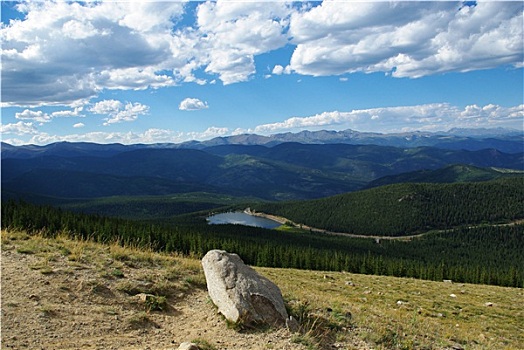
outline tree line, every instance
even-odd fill
[[[2,202],[2,228],[27,230],[51,237],[64,233],[75,239],[91,240],[104,243],[115,242],[128,246],[145,247],[164,252],[177,252],[201,258],[210,249],[222,249],[239,254],[246,263],[259,266],[338,271],[436,280],[451,279],[458,282],[481,283],[524,288],[524,225],[465,227],[444,231],[438,231],[408,242],[383,240],[378,243],[371,239],[358,239],[301,231],[290,232],[234,225],[207,225],[203,219],[197,216],[187,216],[168,224],[135,221],[71,212],[48,206],[39,206],[19,201]]]

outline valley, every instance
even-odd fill
[[[73,294],[82,297],[77,307],[91,309],[85,302],[98,305],[91,319],[57,307],[46,295],[55,293],[45,286],[27,293],[37,296],[42,319],[54,322],[70,319],[88,326],[84,333],[75,331],[85,343],[95,341],[106,346],[133,348],[137,344],[160,348],[183,342],[177,336],[183,334],[205,349],[265,348],[320,349],[352,347],[357,349],[422,348],[446,349],[451,346],[478,349],[494,346],[510,349],[520,341],[513,327],[523,319],[521,313],[509,308],[524,286],[524,205],[524,159],[521,152],[507,153],[495,148],[465,150],[447,146],[419,146],[422,140],[412,136],[409,146],[339,143],[328,141],[342,134],[301,134],[267,142],[262,138],[224,139],[188,145],[111,145],[61,143],[44,146],[2,146],[2,259],[19,270],[30,269],[35,280],[52,279],[61,282],[60,299]],[[285,294],[287,305],[304,326],[303,333],[271,332],[248,334],[234,330],[224,332],[223,322],[205,305],[205,291],[198,260],[213,248],[237,253],[244,261],[277,282]],[[145,278],[143,274],[152,274],[147,285],[169,305],[168,309],[144,312],[139,320],[132,316],[140,307],[133,297],[139,289],[127,291],[128,285]],[[35,317],[23,305],[22,299],[13,297],[5,312],[30,320]],[[240,217],[219,217],[240,211],[254,218],[273,219],[272,227],[255,227]],[[485,320],[493,305],[505,308],[505,325]],[[111,342],[89,327],[96,321],[106,326],[104,333],[116,331]],[[74,348],[55,327],[52,343],[63,348]],[[62,275],[64,269],[85,281],[71,286]],[[458,143],[495,145],[498,141],[471,138]],[[163,321],[177,322],[182,316],[192,327],[166,327]],[[86,278],[74,265],[100,274],[100,279]],[[166,267],[168,262],[187,266],[174,272]],[[6,344],[23,345],[18,337],[3,340]],[[399,138],[380,136],[386,144],[398,142]],[[519,136],[511,136],[500,143],[519,142]],[[109,252],[110,265],[97,260]],[[14,277],[11,270],[2,268],[11,281]],[[295,142],[306,135],[312,143]],[[112,302],[101,302],[103,295],[110,295]],[[218,225],[208,222],[215,214]],[[14,256],[26,265],[14,264]],[[43,341],[41,335],[30,342]]]
[[[519,224],[524,217],[524,159],[521,153],[506,153],[494,148],[465,150],[442,147],[443,140],[466,141],[475,144],[495,145],[521,142],[521,135],[509,133],[504,136],[402,135],[410,147],[398,147],[399,135],[366,135],[381,144],[353,144],[363,140],[362,135],[350,132],[325,133],[317,132],[272,137],[273,142],[254,136],[222,138],[201,143],[141,145],[104,145],[85,143],[60,143],[43,146],[6,146],[2,148],[2,227],[46,233],[52,236],[62,231],[73,237],[104,242],[118,240],[125,244],[152,247],[156,250],[202,257],[209,249],[219,248],[237,252],[249,264],[261,266],[338,271],[440,280],[449,279],[470,283],[485,283],[519,287],[524,285],[523,257],[518,253],[524,249],[523,225]],[[230,224],[209,226],[206,219],[210,214],[247,209],[253,214],[271,218],[283,225],[274,230]],[[431,145],[420,147],[422,140]]]

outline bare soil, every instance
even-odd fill
[[[45,254],[19,251],[19,244],[14,241],[2,245],[1,262],[1,332],[1,349],[177,349],[182,342],[199,341],[205,349],[305,349],[303,345],[291,342],[292,336],[287,329],[243,332],[228,328],[225,320],[219,315],[211,302],[204,287],[189,287],[176,292],[168,298],[163,310],[146,312],[144,304],[135,297],[117,288],[124,280],[139,284],[144,283],[144,276],[158,274],[158,268],[153,266],[136,268],[125,265],[121,268],[121,277],[100,276],[100,267],[89,261],[72,261],[67,256],[55,254],[51,259]],[[111,264],[112,259],[108,252],[98,253],[97,259]]]

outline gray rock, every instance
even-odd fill
[[[228,320],[232,322],[250,326],[258,324],[266,324],[272,326],[285,326],[288,316],[280,290],[275,284],[259,274],[244,263],[238,255],[219,250],[212,250],[207,253],[202,260],[203,267],[209,294],[214,304],[218,307],[218,311]]]

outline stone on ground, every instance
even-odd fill
[[[214,304],[218,307],[218,311],[228,320],[236,324],[251,326],[262,324],[273,326],[285,326],[288,318],[280,289],[274,283],[262,276],[245,264],[238,255],[219,250],[210,250],[202,260],[203,267],[209,294]]]

